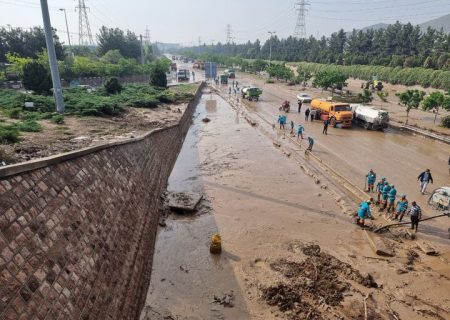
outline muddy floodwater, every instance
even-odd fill
[[[448,261],[450,257],[443,247],[437,247],[443,253],[438,257],[431,257],[421,254],[411,245],[405,246],[402,241],[390,241],[397,255],[390,259],[378,258],[371,249],[362,230],[353,223],[352,218],[344,213],[327,187],[313,179],[300,168],[300,163],[275,146],[272,139],[257,126],[251,126],[239,109],[233,108],[218,95],[205,93],[198,106],[195,118],[169,181],[168,191],[201,193],[203,197],[198,211],[192,214],[182,214],[170,212],[158,230],[151,281],[140,319],[364,319],[365,312],[373,319],[450,319],[450,274]],[[223,251],[219,256],[209,253],[210,240],[213,234],[221,234]]]

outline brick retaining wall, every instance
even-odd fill
[[[12,171],[5,167],[0,173],[0,211],[0,319],[137,319],[144,303],[150,277],[155,237],[159,216],[160,196],[164,189],[191,122],[196,102],[191,102],[179,125],[153,132],[142,138],[125,143],[88,150],[70,157],[52,158],[51,162],[44,159],[27,167],[27,163],[17,165]],[[196,96],[196,101],[201,93],[201,88]]]

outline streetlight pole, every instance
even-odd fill
[[[69,30],[67,17],[66,13],[66,9],[64,8],[60,8],[59,10],[64,12],[65,18],[66,27],[68,39],[69,45],[70,48],[71,46],[70,34]]]
[[[64,112],[64,104],[61,84],[56,55],[52,29],[51,25],[49,12],[47,0],[40,0],[44,26],[45,35],[47,51],[48,51],[49,61],[53,85],[53,92],[56,104],[57,112],[62,113]]]
[[[272,31],[268,31],[268,32],[271,36],[270,37],[270,43],[269,41],[270,46],[269,61],[269,67],[271,66],[272,52],[272,39],[274,34],[275,36],[276,32]]]

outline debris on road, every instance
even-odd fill
[[[212,304],[213,303],[214,303],[222,305],[225,307],[229,307],[230,308],[234,307],[234,292],[232,289],[230,292],[219,295],[214,295]]]
[[[166,201],[167,205],[171,210],[185,212],[191,212],[195,211],[196,207],[203,197],[201,194],[194,193],[190,192],[169,192],[166,197]]]
[[[281,281],[271,286],[262,288],[262,297],[269,305],[278,307],[280,311],[284,312],[288,319],[323,319],[322,312],[332,311],[333,307],[339,306],[344,299],[345,295],[352,287],[351,282],[355,282],[367,288],[378,288],[378,285],[370,274],[363,275],[349,264],[342,261],[329,254],[322,252],[320,246],[315,244],[303,246],[302,252],[307,258],[300,262],[284,259],[280,259],[270,264],[271,269],[279,273],[284,276],[285,281]]]

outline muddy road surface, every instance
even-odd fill
[[[363,232],[343,210],[333,195],[337,190],[323,178],[311,177],[308,163],[300,160],[295,154],[303,151],[281,147],[271,137],[277,133],[258,125],[252,127],[246,109],[231,105],[217,95],[205,93],[198,106],[197,113],[169,181],[168,191],[202,193],[203,198],[194,214],[181,214],[166,210],[158,232],[151,280],[145,305],[141,315],[141,320],[184,319],[364,319],[367,312],[368,319],[450,319],[450,276],[448,247],[435,243],[439,256],[423,255],[413,243],[395,237],[384,240],[395,253],[395,257],[387,258],[376,256],[371,249]],[[214,255],[209,252],[211,237],[219,233],[222,239],[222,254]]]
[[[238,78],[239,86],[256,85],[263,89],[263,94],[258,102],[251,102],[245,101],[245,107],[248,112],[252,113],[258,122],[267,126],[275,124],[280,113],[278,108],[285,99],[291,102],[291,111],[287,115],[286,135],[290,130],[289,121],[294,121],[295,125],[302,124],[305,128],[304,138],[311,136],[315,138],[314,154],[361,189],[365,187],[365,176],[371,168],[376,172],[378,181],[382,177],[386,177],[388,182],[395,185],[399,196],[406,194],[409,201],[417,201],[424,211],[424,216],[431,216],[437,214],[427,203],[431,192],[436,188],[450,185],[450,178],[448,162],[450,155],[450,145],[431,139],[390,128],[383,131],[369,131],[357,126],[347,129],[328,128],[328,135],[322,135],[323,126],[322,121],[305,121],[304,111],[311,106],[303,103],[301,113],[297,113],[297,101],[296,96],[298,92],[283,84],[266,84],[255,76],[239,73]],[[450,219],[438,219],[424,225],[428,234],[445,239],[449,238]],[[431,169],[435,184],[430,184],[425,195],[420,194],[417,176],[427,168]],[[221,86],[219,89],[228,97],[228,86]],[[314,92],[305,91],[315,98]],[[229,97],[234,100],[234,93]]]

